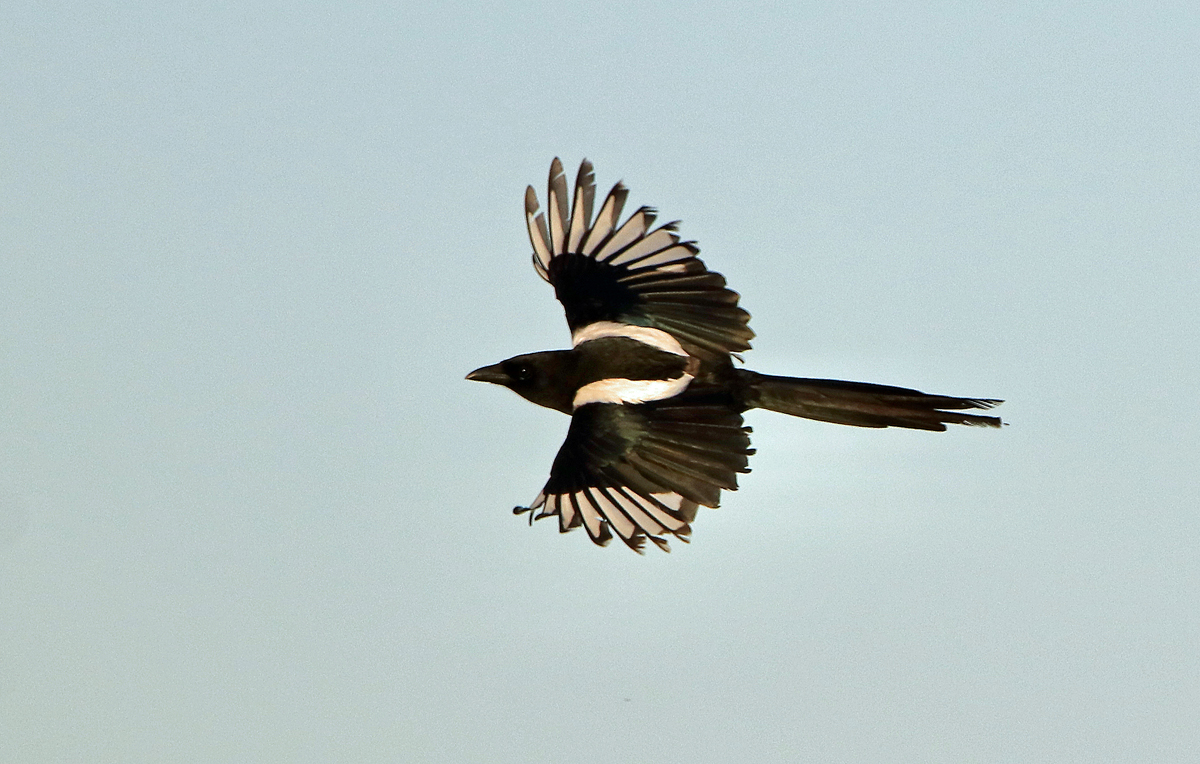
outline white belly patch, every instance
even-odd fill
[[[677,395],[687,388],[694,376],[686,373],[677,378],[668,380],[633,380],[622,378],[614,378],[595,381],[580,387],[577,391],[573,400],[573,407],[578,408],[589,403],[638,403],[669,398]]]

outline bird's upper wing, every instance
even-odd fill
[[[748,427],[742,427],[742,418],[729,405],[669,400],[637,405],[598,403],[582,406],[574,413],[566,440],[554,460],[548,482],[529,507],[516,507],[514,513],[537,512],[536,519],[558,515],[561,533],[583,525],[596,545],[607,545],[614,531],[630,547],[640,552],[647,537],[666,552],[670,549],[663,536],[668,533],[686,541],[698,506],[718,507],[720,489],[736,490],[736,474],[748,472],[748,458],[752,453]]]
[[[553,286],[564,309],[576,345],[599,336],[619,335],[628,324],[666,332],[690,354],[709,361],[723,360],[731,353],[747,350],[754,334],[748,326],[750,315],[738,306],[739,294],[726,288],[723,275],[708,270],[697,256],[699,250],[693,241],[680,241],[675,222],[650,230],[656,211],[643,206],[618,226],[628,189],[619,181],[610,192],[593,222],[592,214],[595,191],[593,166],[584,159],[577,176],[573,206],[569,206],[566,178],[559,158],[553,159],[548,188],[548,226],[532,186],[527,189],[525,204],[535,270]]]

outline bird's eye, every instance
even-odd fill
[[[521,363],[523,364],[517,364],[513,370],[512,374],[515,379],[519,381],[526,382],[531,380],[533,376],[533,372],[532,367],[527,364]]]

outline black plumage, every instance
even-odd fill
[[[995,407],[999,400],[929,395],[912,389],[856,382],[769,376],[733,366],[733,354],[750,349],[749,313],[738,306],[739,294],[727,288],[724,277],[705,268],[694,242],[680,241],[675,222],[650,231],[656,212],[645,206],[617,225],[629,190],[617,182],[592,221],[595,188],[592,164],[584,160],[577,176],[573,205],[568,206],[566,178],[557,157],[551,165],[547,222],[531,186],[525,194],[526,217],[536,271],[554,287],[572,333],[572,349],[522,355],[473,371],[467,378],[504,385],[533,402],[572,415],[567,437],[554,461],[548,483],[529,506],[514,509],[535,519],[557,515],[563,533],[582,525],[596,544],[607,545],[614,533],[637,552],[648,538],[667,551],[666,534],[687,540],[699,506],[717,507],[721,490],[735,490],[753,452],[741,414],[753,407],[817,420],[864,427],[900,427],[944,432],[948,423],[999,427],[1000,419],[963,411]]]

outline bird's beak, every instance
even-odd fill
[[[510,376],[501,369],[500,364],[490,366],[482,367],[471,372],[465,377],[468,380],[489,382],[494,384],[503,385],[511,381]]]

